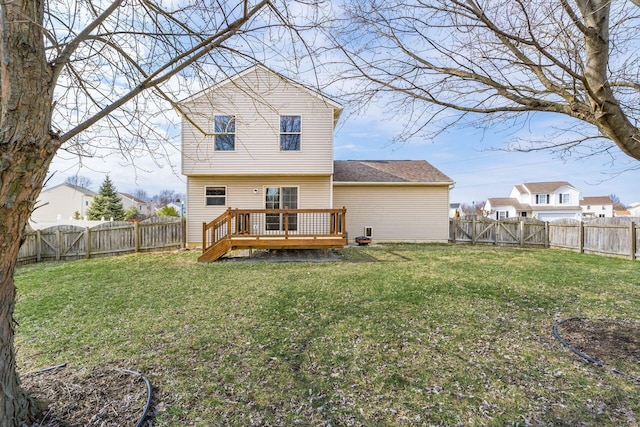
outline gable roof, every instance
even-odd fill
[[[580,199],[580,204],[581,206],[590,205],[612,205],[613,203],[610,197],[608,196],[593,196],[591,197],[584,197],[581,201]]]
[[[370,160],[366,161],[346,160],[336,160],[334,163],[334,174],[333,179],[334,183],[395,183],[432,184],[444,184],[449,185],[454,183],[453,180],[426,161],[422,160]]]
[[[317,90],[304,85],[289,78],[261,64],[256,64],[248,68],[215,84],[180,101],[179,104],[182,104],[190,102],[198,98],[207,92],[214,91],[222,87],[240,80],[241,81],[248,75],[260,71],[266,72],[276,76],[289,84],[298,88],[312,96],[319,99],[334,109],[334,126],[338,120],[343,110],[343,106],[339,103]]]
[[[517,190],[521,193],[541,194],[553,192],[562,187],[567,186],[577,190],[576,188],[566,181],[555,181],[551,182],[536,182],[524,183],[520,185],[515,186]]]
[[[518,210],[529,210],[532,208],[527,204],[523,204],[519,202],[517,198],[502,197],[500,198],[488,198],[487,200],[492,208],[495,207],[506,207],[511,206]]]
[[[128,193],[126,193],[120,192],[119,194],[137,203],[144,204],[148,203],[147,202]]]
[[[43,189],[42,192],[46,192],[51,191],[57,188],[66,186],[74,190],[89,196],[93,196],[94,197],[98,195],[98,194],[86,188],[68,183],[65,182],[57,185],[53,187],[47,189]]]

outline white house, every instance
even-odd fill
[[[610,218],[614,216],[613,202],[609,196],[595,196],[591,197],[585,197],[579,202],[582,209],[582,216],[585,218]]]
[[[181,103],[182,119],[182,172],[187,178],[187,241],[190,246],[203,246],[203,223],[209,223],[233,209],[254,210],[241,217],[237,213],[229,222],[235,224],[234,233],[244,233],[247,241],[261,233],[284,235],[278,244],[294,245],[293,236],[299,238],[298,243],[312,245],[318,242],[320,237],[313,230],[326,226],[333,232],[342,230],[344,220],[349,241],[369,232],[374,241],[448,241],[449,188],[454,182],[425,161],[333,161],[334,129],[342,112],[342,106],[324,95],[295,82],[265,67],[256,65]],[[346,208],[346,215],[335,209]]]
[[[632,203],[628,209],[632,217],[640,217],[640,203]]]
[[[504,198],[488,198],[484,208],[488,216],[497,219],[501,219],[513,217],[533,217],[543,221],[550,221],[563,218],[580,219],[582,215],[582,210],[579,203],[580,197],[580,191],[565,180],[555,182],[540,182],[524,183],[513,187],[509,196]]]
[[[44,189],[41,193],[36,204],[36,208],[32,214],[30,221],[39,228],[46,224],[48,226],[64,223],[69,223],[70,220],[76,219],[82,219],[86,217],[86,213],[93,201],[97,193],[82,187],[66,183],[63,183],[48,189]]]
[[[152,212],[150,208],[149,203],[128,193],[118,193],[121,199],[123,207],[126,212],[131,206],[135,207],[138,213],[139,217],[144,218],[150,217]]]

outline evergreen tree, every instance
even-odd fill
[[[107,175],[100,188],[98,196],[95,197],[93,202],[86,213],[88,219],[93,220],[99,220],[103,218],[107,220],[111,219],[119,221],[124,219],[125,213],[121,199],[108,175]]]

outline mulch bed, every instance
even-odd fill
[[[91,369],[64,367],[42,372],[30,373],[21,375],[22,386],[37,400],[45,403],[45,409],[40,419],[33,423],[32,426],[44,427],[117,426],[135,426],[139,421],[143,413],[147,399],[147,389],[146,384],[141,377],[115,368],[99,368]]]
[[[630,363],[639,363],[637,371],[640,371],[640,323],[631,321],[606,319],[602,320],[579,319],[562,322],[557,328],[559,335],[570,345],[582,353],[607,365],[614,367],[621,362]]]

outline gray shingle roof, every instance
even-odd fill
[[[610,196],[594,196],[590,197],[584,197],[580,202],[580,206],[587,205],[604,205],[613,204],[612,200],[611,200]]]
[[[453,180],[424,160],[372,160],[366,161],[346,160],[338,160],[334,162],[334,182],[348,182],[371,183],[379,182],[392,183],[443,183],[452,184]]]
[[[530,193],[535,194],[540,194],[553,192],[563,186],[568,186],[574,188],[569,182],[565,181],[555,181],[553,182],[535,182],[525,183],[520,186],[517,186],[520,193],[524,193],[528,191],[525,190],[528,189]],[[522,189],[519,187],[525,187],[526,189]]]

